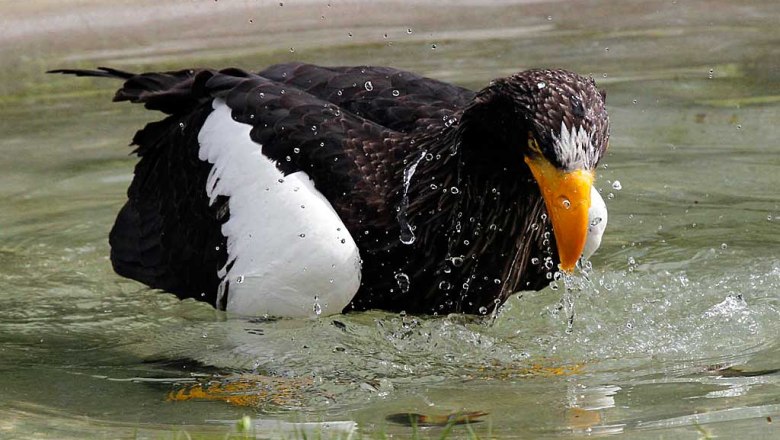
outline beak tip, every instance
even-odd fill
[[[572,273],[573,272],[576,265],[576,263],[570,264],[565,264],[561,263],[560,265],[559,263],[559,269],[564,272],[568,273]]]

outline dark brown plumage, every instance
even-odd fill
[[[582,128],[589,135],[591,151],[580,152],[597,163],[607,145],[609,131],[603,96],[591,80],[563,70],[531,70],[497,80],[477,92],[387,67],[323,67],[304,64],[278,64],[255,74],[232,68],[220,71],[201,69],[136,75],[106,68],[97,71],[59,70],[54,72],[124,79],[125,83],[113,99],[138,103],[170,115],[162,121],[150,123],[133,138],[140,157],[126,203],[111,233],[112,261],[118,273],[176,294],[215,302],[219,269],[226,263],[225,242],[219,227],[230,214],[224,199],[210,206],[204,190],[210,165],[198,159],[197,135],[215,97],[224,98],[236,121],[253,126],[250,135],[285,174],[301,170],[308,174],[339,215],[358,245],[362,259],[362,286],[346,310],[375,308],[422,313],[489,313],[516,291],[542,288],[549,282],[557,256],[555,241],[540,191],[524,159],[540,155],[561,170],[571,166],[556,148],[562,125]],[[538,150],[531,149],[529,138],[537,142]]]

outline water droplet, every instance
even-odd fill
[[[550,15],[548,15],[547,18],[548,21],[552,21],[553,17]]]
[[[554,281],[549,284],[550,289],[556,291],[554,290],[558,290],[559,287],[557,282]]]
[[[497,225],[495,224],[490,224],[488,228],[491,231],[495,231],[497,229]]]
[[[366,81],[364,84],[364,86],[365,90],[370,91],[372,91],[374,87],[371,81]]]
[[[468,246],[470,243],[470,241],[468,240],[464,240],[463,243],[464,245]]]
[[[552,269],[553,265],[553,263],[551,259],[547,259],[544,264],[544,267],[549,270]],[[551,276],[553,275],[551,274],[550,274]]]
[[[439,187],[435,184],[431,184],[430,187],[433,190],[437,190],[438,188]]]
[[[240,276],[236,278],[236,283],[239,284],[243,283],[245,278],[243,275]]]
[[[451,186],[450,192],[453,194],[459,194],[459,189],[457,187],[453,186],[452,188]]]
[[[338,96],[342,96],[343,92],[342,90],[338,90],[337,93]]]
[[[395,274],[395,279],[402,293],[408,293],[410,286],[410,281],[408,275],[402,272],[398,272],[400,273]]]
[[[594,227],[601,223],[604,220],[600,217],[596,217],[591,221],[590,226],[593,227]]]
[[[463,265],[464,261],[463,257],[452,257],[451,256],[450,261],[454,267],[460,267]]]
[[[537,84],[537,88],[540,89],[544,89],[546,87],[546,83],[544,82],[538,82]]]
[[[400,96],[400,91],[396,89],[395,88],[392,92],[392,94],[395,98],[396,97]]]
[[[547,215],[546,213],[542,213],[541,216],[540,215],[542,221],[545,221],[547,219]]]
[[[300,149],[299,147],[295,147],[293,150],[294,153],[296,154],[300,153]]]
[[[438,286],[440,290],[450,290],[452,286],[451,285],[448,281],[441,281]]]
[[[721,249],[723,249],[723,250],[727,249],[728,245],[726,243],[722,243],[721,245]]]
[[[607,197],[609,198],[607,199],[614,199],[615,196],[614,193],[610,193],[612,192],[608,193]]]
[[[413,32],[412,28],[408,28],[406,32],[408,34],[412,34]]]
[[[316,131],[317,129],[316,125],[312,125],[311,128],[312,131]]]
[[[620,181],[619,180],[615,180],[612,184],[612,189],[615,189],[613,190],[618,191],[622,189],[622,185]]]
[[[320,316],[322,312],[322,308],[319,302],[319,297],[314,295],[314,299],[313,310],[315,314],[315,315]]]
[[[536,257],[532,257],[531,260],[531,264],[534,265],[538,265],[540,260]]]
[[[401,228],[399,235],[399,239],[402,243],[406,245],[410,245],[415,242],[416,238],[411,226],[407,224],[403,224]]]
[[[497,278],[493,280],[494,284],[499,285],[501,284],[501,280]]]
[[[431,47],[432,50],[434,50],[438,47],[437,46],[436,44],[432,44]]]
[[[291,53],[294,53],[295,51],[294,47],[291,47],[290,50]]]
[[[425,155],[425,157],[426,161],[430,161],[433,160],[433,154],[429,153]]]
[[[638,102],[637,98],[636,100],[635,98],[632,102],[634,103],[632,104],[637,104]]]
[[[561,202],[562,206],[566,209],[568,209],[571,207],[571,203],[567,198],[563,198]]]
[[[291,157],[289,156],[290,155],[286,156],[286,161],[289,162],[291,161]]]
[[[738,129],[736,130],[741,130],[742,127],[741,124],[737,124],[736,128]]]
[[[483,306],[480,306],[478,310],[479,314],[480,314],[484,315],[488,313],[488,311],[487,307]]]
[[[305,233],[302,233],[300,234],[299,235],[300,238],[305,238],[306,234],[305,236]]]
[[[353,36],[354,35],[350,32],[347,34],[349,38],[352,38]]]

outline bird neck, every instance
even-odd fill
[[[524,170],[505,169],[504,163],[486,162],[479,154],[482,146],[464,141],[457,126],[452,126],[428,139],[423,139],[418,150],[407,159],[398,211],[401,240],[423,258],[423,262],[410,263],[417,276],[423,276],[425,271],[432,271],[431,291],[417,293],[433,298],[443,298],[442,312],[458,312],[481,313],[492,310],[515,291],[539,288],[525,281],[545,278],[536,273],[544,270],[545,249],[550,249],[550,239],[544,234],[552,229],[544,216],[544,204],[532,176],[522,174]]]

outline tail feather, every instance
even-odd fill
[[[69,69],[57,69],[48,71],[47,73],[74,75],[80,77],[95,77],[121,79],[125,81],[122,87],[118,89],[113,99],[115,101],[128,101],[134,103],[141,103],[151,110],[157,110],[170,114],[181,114],[189,112],[199,104],[211,97],[204,85],[215,73],[209,69],[183,70],[166,72],[137,74],[107,67],[98,67],[97,70]]]
[[[46,73],[59,74],[65,74],[74,75],[80,77],[99,77],[123,79],[129,79],[137,75],[136,74],[107,67],[98,67],[97,70],[75,69],[56,69],[47,71]]]

